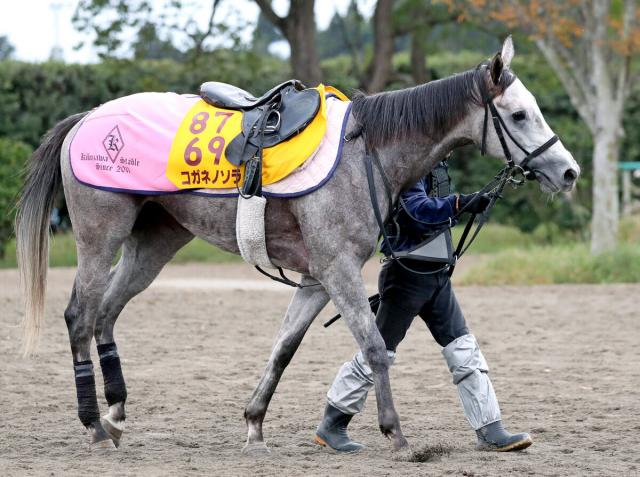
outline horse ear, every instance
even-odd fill
[[[498,52],[491,61],[489,68],[492,81],[493,81],[494,85],[498,86],[504,67],[504,65],[501,52]]]
[[[515,51],[512,37],[510,34],[505,40],[503,44],[501,54],[504,66],[504,68],[509,68],[512,60],[515,54]]]

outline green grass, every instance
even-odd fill
[[[591,255],[587,244],[536,247],[525,250],[517,250],[513,249],[493,254],[469,270],[461,279],[461,283],[467,285],[525,285],[571,283],[629,283],[640,282],[640,245],[622,244],[615,251],[597,256]]]
[[[535,245],[534,235],[527,234],[514,227],[497,224],[487,224],[481,230],[479,234],[469,249],[468,253],[479,254],[486,254],[499,252],[505,250],[529,248]],[[465,223],[455,226],[452,231],[454,245],[458,243],[459,239],[463,232]],[[472,229],[468,237],[467,242],[471,239],[474,229]]]
[[[619,245],[613,251],[597,256],[590,255],[588,244],[569,240],[561,237],[554,240],[554,245],[539,245],[535,234],[518,236],[519,231],[510,230],[506,226],[503,231],[501,226],[487,226],[471,249],[475,253],[491,252],[489,256],[467,272],[461,279],[462,284],[489,285],[518,285],[576,283],[633,283],[640,282],[640,217],[628,217],[621,221],[619,233]],[[516,245],[522,239],[521,246]]]
[[[242,258],[238,255],[233,254],[223,251],[216,247],[211,245],[200,239],[196,238],[178,252],[171,262],[174,263],[205,262],[213,263],[236,262],[242,262]]]
[[[177,253],[172,262],[173,263],[205,262],[216,263],[241,261],[240,257],[223,251],[207,243],[200,239],[194,239]],[[61,267],[65,266],[72,267],[77,265],[75,240],[71,234],[58,234],[52,237],[50,256],[50,266],[55,267]],[[4,258],[0,260],[0,268],[12,268],[16,267],[15,241],[13,239],[7,246],[6,254]]]

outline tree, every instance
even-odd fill
[[[156,26],[152,23],[145,23],[139,30],[135,43],[132,45],[134,58],[137,59],[171,59],[175,61],[181,61],[184,57],[184,53],[174,46],[170,39],[161,39],[158,34]]]
[[[431,28],[439,24],[451,22],[457,18],[458,13],[449,11],[445,6],[432,1],[416,0],[378,0],[373,19],[374,40],[373,57],[368,69],[366,79],[363,83],[363,87],[370,92],[375,92],[384,89],[393,78],[393,55],[396,48],[396,39],[408,36],[410,41],[411,78],[407,83],[421,84],[431,80],[426,61],[428,39]]]
[[[459,14],[455,11],[449,11],[445,5],[439,2],[418,0],[399,0],[394,11],[394,32],[396,36],[410,35],[410,50],[411,72],[414,84],[421,84],[431,80],[426,59],[428,42],[431,29],[436,25],[453,22]]]
[[[280,16],[273,9],[270,0],[255,0],[262,13],[281,33],[288,42],[290,47],[290,63],[294,77],[312,87],[322,82],[322,74],[316,44],[316,30],[314,10],[315,0],[290,0],[289,10],[286,16]]]
[[[9,59],[12,57],[15,50],[14,46],[10,42],[7,37],[3,35],[4,36],[0,36],[0,61],[3,60]]]
[[[365,89],[369,92],[374,92],[381,91],[386,86],[393,71],[394,35],[392,19],[392,13],[394,0],[378,0],[376,6],[373,18],[374,44],[373,49],[373,55],[369,70],[367,75],[369,79],[364,83]]]
[[[261,12],[258,17],[258,20],[253,34],[252,43],[252,49],[255,53],[263,55],[269,55],[269,46],[273,43],[278,41],[285,40],[279,29],[278,29],[267,19],[265,15]]]
[[[336,10],[326,30],[318,32],[317,41],[321,59],[333,58],[340,55],[347,54],[351,56],[353,65],[353,71],[360,75],[363,62],[363,56],[365,45],[371,41],[372,35],[369,23],[364,17],[359,9],[357,0],[351,0],[346,12],[342,15]]]
[[[587,126],[593,138],[593,209],[591,229],[591,252],[597,254],[615,247],[619,221],[619,195],[617,174],[620,146],[624,135],[623,122],[626,101],[629,97],[633,80],[632,62],[638,60],[633,55],[640,51],[640,29],[636,0],[575,0],[559,2],[555,0],[474,0],[467,2],[444,0],[450,5],[462,9],[470,15],[483,14],[484,17],[521,30],[530,36],[560,79],[578,113]]]
[[[153,59],[164,53],[169,58],[174,58],[181,50],[175,47],[170,39],[164,39],[160,37],[170,38],[172,33],[186,36],[187,43],[181,56],[197,60],[205,51],[206,41],[222,31],[232,37],[231,33],[226,27],[218,25],[214,22],[214,17],[221,0],[210,0],[210,6],[207,26],[203,30],[194,18],[198,13],[189,14],[186,8],[194,6],[178,0],[167,0],[160,14],[154,17],[153,1],[148,0],[79,0],[72,22],[79,31],[95,33],[93,44],[101,57],[116,57],[126,55],[122,47],[133,46],[135,58],[140,58],[142,54],[149,53]],[[126,42],[132,30],[137,32],[137,39],[132,46]],[[146,40],[152,41],[148,46],[144,44]]]

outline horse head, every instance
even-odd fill
[[[472,121],[473,141],[489,154],[501,158],[514,167],[521,168],[527,177],[538,181],[543,192],[551,193],[571,191],[580,173],[580,168],[569,151],[564,146],[546,122],[534,97],[531,93],[509,68],[515,52],[512,39],[510,35],[504,42],[502,49],[488,62],[481,64],[478,68],[478,85],[481,95],[481,107],[472,109]]]

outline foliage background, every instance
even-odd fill
[[[0,259],[4,258],[6,250],[5,249],[7,243],[13,234],[14,208],[15,203],[22,184],[22,176],[21,174],[22,166],[31,152],[31,148],[25,143],[15,140],[0,138]]]

